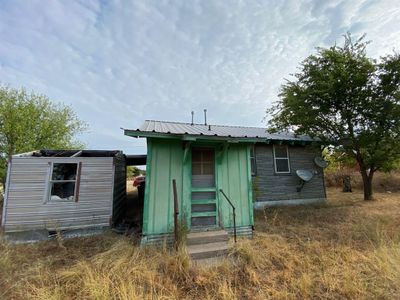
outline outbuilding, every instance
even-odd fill
[[[41,150],[23,154],[14,155],[8,165],[2,220],[2,226],[6,234],[16,235],[20,234],[25,240],[30,239],[35,240],[45,238],[48,234],[58,230],[91,229],[97,229],[107,227],[123,218],[126,193],[126,176],[125,155],[120,151],[84,150]]]

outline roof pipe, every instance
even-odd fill
[[[194,123],[194,111],[191,111],[191,118],[192,116],[191,124],[193,127]]]
[[[207,109],[204,109],[204,125],[207,125],[207,119],[206,115],[207,113]]]

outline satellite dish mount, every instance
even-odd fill
[[[300,186],[296,188],[297,192],[301,192],[302,188],[303,188],[305,183],[310,181],[312,178],[314,174],[311,171],[307,170],[296,170],[296,173],[297,175],[300,179],[301,184]]]

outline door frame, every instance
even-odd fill
[[[217,151],[217,146],[215,143],[203,142],[191,144],[190,149],[190,161],[189,165],[190,171],[190,196],[189,203],[190,201],[189,220],[189,229],[192,229],[192,227],[200,228],[203,227],[205,228],[210,227],[220,227],[219,214],[219,204],[218,181],[218,174]],[[197,149],[200,148],[210,149],[213,151],[214,165],[214,188],[193,188],[192,185],[193,174],[192,171],[192,157],[193,149]],[[192,226],[192,192],[198,190],[206,191],[215,192],[215,225]]]

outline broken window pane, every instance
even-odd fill
[[[50,184],[50,200],[55,201],[61,201],[59,200],[68,201],[75,201],[75,190],[77,174],[77,170],[78,164],[76,163],[54,163],[52,173]]]
[[[75,163],[54,163],[53,166],[52,180],[75,180],[76,178],[77,168],[77,164]]]

